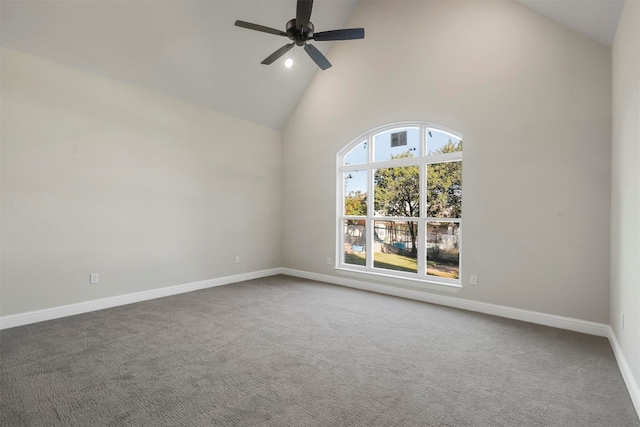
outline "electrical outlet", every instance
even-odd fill
[[[477,275],[471,275],[470,278],[470,284],[473,285],[477,285]]]
[[[99,274],[97,273],[92,273],[94,274],[90,274],[90,284],[98,284],[99,282]]]
[[[236,256],[235,259],[235,263],[238,264],[240,263],[240,256]]]
[[[326,262],[327,265],[331,265],[331,257],[327,257]]]

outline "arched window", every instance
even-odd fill
[[[402,123],[374,129],[354,140],[338,153],[338,230],[337,267],[345,270],[460,286],[462,211],[462,136],[457,132],[428,123]]]

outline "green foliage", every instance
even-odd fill
[[[377,169],[374,176],[375,187],[374,192],[374,210],[384,216],[397,217],[419,217],[420,183],[419,165],[412,165]],[[462,184],[462,165],[460,161],[437,163],[427,165],[426,191],[427,201],[427,216],[437,218],[459,218],[461,214]],[[433,154],[441,154],[462,151],[462,141],[450,141]],[[345,197],[352,212],[364,212],[350,215],[366,215],[366,199],[360,202],[349,200],[353,195]],[[417,227],[417,222],[407,222],[412,244],[412,251],[416,253]],[[392,159],[409,158],[413,157],[412,151],[408,151],[392,156]],[[364,210],[360,210],[360,206],[364,206]]]
[[[416,165],[377,169],[374,176],[375,187],[374,202],[374,209],[378,212],[386,216],[403,216],[410,217],[419,216],[419,167]],[[409,158],[413,156],[411,152],[409,151],[392,156],[392,159]]]
[[[395,216],[414,217],[419,216],[419,183],[420,177],[419,170],[419,166],[403,166],[377,169],[374,176],[375,187],[374,202],[374,209],[383,215],[388,216]],[[408,226],[412,243],[412,252],[417,252],[416,244],[417,232],[417,224],[409,221]],[[407,158],[413,157],[412,152],[408,151],[391,157],[392,159]]]
[[[366,194],[359,191],[351,192],[345,196],[345,215],[354,215],[363,216],[367,215]]]
[[[462,182],[462,165],[460,161],[455,162],[437,163],[428,165],[427,170],[427,217],[440,217],[459,218],[461,214]],[[462,140],[456,143],[450,140],[436,154],[456,152],[462,150]]]
[[[440,252],[441,252],[440,248],[438,244],[435,245],[427,250],[427,257],[433,259],[439,259],[440,257]]]

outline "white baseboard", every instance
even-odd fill
[[[283,268],[280,273],[292,276],[364,290],[441,305],[513,319],[597,336],[608,337],[618,365],[636,411],[640,418],[640,388],[631,371],[613,330],[609,325],[549,314],[497,305],[419,291],[372,283],[356,280],[291,269]]]
[[[599,336],[610,337],[612,333],[609,325],[498,305],[392,286],[286,268],[274,268],[259,271],[172,286],[78,303],[0,317],[0,330],[59,318],[178,294],[218,286],[275,275],[282,274],[395,296],[513,319]]]
[[[613,329],[609,326],[609,333],[608,337],[610,342],[617,362],[623,378],[626,385],[639,418],[640,418],[640,386],[634,377],[623,353]]]
[[[380,293],[472,311],[589,334],[606,337],[610,337],[612,333],[609,325],[498,305],[392,286],[286,268],[275,268],[259,271],[144,291],[62,306],[0,317],[0,330],[34,323],[153,299],[218,286],[275,275],[282,274]]]
[[[292,276],[375,292],[410,299],[482,313],[548,326],[604,337],[609,337],[609,325],[549,314],[470,300],[392,286],[372,283],[364,281],[314,273],[292,269],[283,268],[281,273]]]
[[[84,313],[154,299],[204,289],[249,280],[270,276],[283,273],[280,268],[275,268],[236,275],[183,284],[127,294],[79,303],[22,313],[14,315],[0,316],[0,330]]]

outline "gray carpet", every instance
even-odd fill
[[[607,339],[283,276],[276,276],[0,331],[0,425],[8,426],[465,426],[640,426]]]

